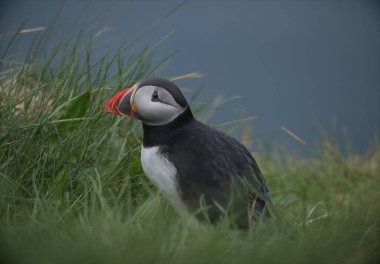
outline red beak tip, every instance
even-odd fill
[[[103,112],[112,112],[111,108],[108,106],[104,106],[102,109]]]
[[[117,109],[117,106],[119,103],[120,98],[132,88],[127,88],[117,93],[110,99],[109,100],[102,109],[103,112],[107,112],[112,113],[117,115],[121,115]]]

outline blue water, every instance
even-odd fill
[[[202,88],[203,97],[210,98],[221,95],[225,98],[240,97],[225,104],[217,110],[211,122],[215,124],[237,118],[254,115],[259,117],[247,125],[254,131],[254,139],[266,140],[273,145],[285,143],[294,150],[302,153],[314,148],[321,137],[322,129],[344,144],[348,139],[358,151],[365,151],[375,135],[379,135],[380,120],[380,5],[378,1],[320,1],[314,0],[294,1],[209,1],[188,1],[172,14],[155,24],[165,13],[181,2],[175,1],[94,1],[87,5],[85,1],[65,1],[57,21],[57,29],[52,38],[57,41],[61,36],[82,27],[91,28],[95,33],[105,27],[112,29],[101,35],[97,52],[115,49],[149,27],[150,29],[135,48],[154,44],[162,40],[155,50],[153,62],[158,63],[171,53],[177,52],[155,72],[155,76],[168,77],[194,72],[204,73],[205,78],[177,81],[182,86],[196,90]],[[26,1],[14,0],[6,2],[2,1],[0,7],[1,32],[13,31],[26,19],[25,28],[45,26],[53,19],[62,1]],[[282,130],[283,125],[306,141],[306,145],[297,142]]]

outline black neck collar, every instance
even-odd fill
[[[172,135],[176,134],[180,128],[193,121],[194,119],[191,111],[189,107],[175,119],[171,122],[167,124],[163,125],[157,126],[148,125],[143,123],[143,147],[151,147],[156,146],[163,145],[167,144],[170,140]]]

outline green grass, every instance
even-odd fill
[[[1,58],[1,71],[0,90],[0,263],[375,263],[380,260],[379,230],[380,210],[380,146],[376,141],[366,154],[350,153],[344,156],[332,141],[325,140],[317,154],[308,159],[302,159],[280,149],[267,156],[255,154],[270,187],[274,203],[279,216],[274,223],[259,223],[247,231],[230,229],[227,218],[215,226],[205,224],[194,226],[181,219],[148,181],[142,171],[140,163],[141,128],[138,122],[105,114],[100,111],[106,99],[122,88],[151,73],[157,66],[150,63],[150,48],[132,53],[128,43],[112,56],[108,55],[93,61],[91,40],[82,45],[84,39],[78,38],[77,42],[61,44],[44,56],[40,52],[49,30],[42,38],[36,38],[25,61],[20,62],[8,52]],[[198,111],[198,117],[207,116],[208,110]]]

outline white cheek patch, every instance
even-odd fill
[[[141,119],[142,122],[149,125],[163,125],[168,123],[172,121],[186,110],[186,108],[183,108],[177,104],[170,94],[169,92],[160,92],[159,94],[164,96],[164,99],[169,103],[157,101],[152,101],[152,95],[157,87],[153,86],[144,86],[134,91],[134,93],[131,97],[131,103],[136,105],[137,113]]]

